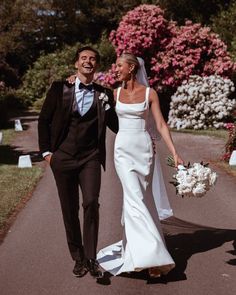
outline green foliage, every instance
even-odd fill
[[[218,14],[222,9],[227,9],[230,3],[234,3],[234,0],[197,0],[199,1],[193,0],[192,1],[186,0],[159,0],[158,3],[154,3],[159,5],[166,10],[166,16],[178,22],[178,24],[184,25],[186,19],[191,20],[194,22],[198,22],[205,25],[209,25],[211,22],[211,17]]]
[[[66,77],[74,72],[74,66],[73,61],[77,47],[77,46],[71,47],[67,46],[61,51],[58,50],[52,53],[45,55],[41,55],[33,65],[27,72],[24,77],[23,82],[23,86],[18,90],[18,94],[22,94],[25,98],[26,103],[30,104],[36,100],[42,98],[52,81],[56,80],[60,80]]]
[[[15,87],[19,85],[22,76],[31,64],[42,52],[47,53],[52,52],[60,48],[65,44],[73,44],[77,41],[82,40],[84,28],[78,12],[78,0],[69,0],[65,1],[59,0],[52,0],[48,1],[42,0],[3,0],[0,4],[0,68],[1,72],[0,79],[4,81],[6,85]]]
[[[79,5],[82,12],[86,17],[88,30],[87,31],[88,37],[92,42],[96,42],[101,35],[104,29],[109,29],[109,31],[116,28],[122,16],[128,11],[139,5],[144,1],[140,0],[124,0],[120,1],[114,0],[80,0]],[[154,1],[145,1],[145,3],[150,3]]]
[[[0,67],[1,71],[1,80],[4,80],[8,86],[17,86],[20,81],[20,77],[25,70],[32,59],[39,50],[39,41],[41,36],[40,29],[42,27],[43,19],[37,16],[36,12],[38,8],[42,7],[42,2],[44,2],[45,9],[47,8],[46,1],[38,1],[37,6],[34,0],[25,1],[23,0],[3,0],[0,5],[0,55],[1,63]]]
[[[108,70],[111,66],[111,64],[115,62],[116,58],[116,54],[113,46],[106,36],[106,32],[105,31],[102,35],[101,39],[100,39],[98,44],[93,46],[95,48],[98,50],[101,56],[100,68],[99,69],[100,71],[104,71]]]
[[[32,64],[42,53],[47,54],[58,49],[62,49],[65,44],[69,45],[73,45],[77,42],[90,42],[97,43],[102,35],[104,30],[108,30],[109,32],[117,26],[123,14],[143,2],[140,0],[124,0],[120,2],[115,0],[104,0],[100,1],[88,0],[81,1],[75,0],[51,0],[47,1],[43,0],[1,0],[0,6],[0,81],[3,80],[7,86],[16,87],[20,85],[22,76]]]
[[[45,96],[46,92],[50,85],[54,80],[59,80],[67,78],[70,75],[75,73],[74,60],[75,55],[77,48],[85,45],[78,42],[75,46],[65,46],[64,49],[55,51],[56,52],[45,55],[40,56],[30,69],[26,73],[23,80],[23,85],[17,92],[18,97],[24,97],[24,101],[26,105],[31,105],[34,101],[39,100],[35,105],[37,109],[40,107]],[[100,70],[107,70],[114,61],[116,56],[113,47],[109,41],[104,33],[101,38],[100,42],[94,45],[92,44],[85,44],[91,46],[98,50],[101,54],[101,63]]]
[[[17,95],[15,90],[10,88],[11,89],[1,89],[0,92],[0,128],[6,128],[4,127],[8,126],[8,121],[11,113],[12,113],[16,110],[22,109],[25,107],[24,98],[19,95]]]
[[[8,114],[7,109],[6,102],[3,95],[0,95],[0,129],[5,127],[7,123],[8,119]]]
[[[236,37],[234,37],[232,42],[231,43],[231,54],[235,62],[236,60]]]
[[[236,2],[233,2],[229,7],[227,10],[224,10],[220,12],[217,16],[213,17],[212,18],[212,27],[214,31],[220,35],[221,39],[225,41],[225,42],[228,46],[229,49],[235,57],[236,53],[236,39],[235,35],[236,27]]]

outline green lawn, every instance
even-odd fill
[[[17,207],[26,197],[30,195],[42,174],[42,170],[39,166],[34,166],[31,168],[18,168],[17,165],[12,163],[10,158],[12,157],[11,153],[9,152],[9,148],[12,141],[17,135],[15,131],[11,129],[3,131],[3,141],[0,147],[1,156],[0,167],[0,230],[4,229],[5,225],[6,225],[9,218],[14,212]],[[11,164],[5,164],[11,161]]]
[[[6,129],[8,130],[4,130],[2,131],[3,135],[3,140],[2,145],[9,145],[10,143],[13,139],[16,133],[14,130],[15,129]]]
[[[176,130],[178,129],[173,129],[170,131],[177,132],[186,133],[190,133],[196,135],[201,135],[212,136],[225,139],[225,143],[227,141],[228,137],[228,131],[225,129],[212,129],[202,130],[184,129]]]

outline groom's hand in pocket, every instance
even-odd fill
[[[46,156],[45,155],[44,160],[49,163],[47,164],[50,164],[51,160],[52,154],[50,154]]]

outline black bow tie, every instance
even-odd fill
[[[86,85],[80,82],[79,87],[79,89],[87,89],[88,91],[92,91],[93,89],[93,84],[90,84]]]

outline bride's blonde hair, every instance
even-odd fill
[[[137,58],[134,54],[126,52],[123,53],[118,57],[123,59],[129,64],[134,65],[134,68],[133,73],[135,76],[140,66],[139,62]]]

